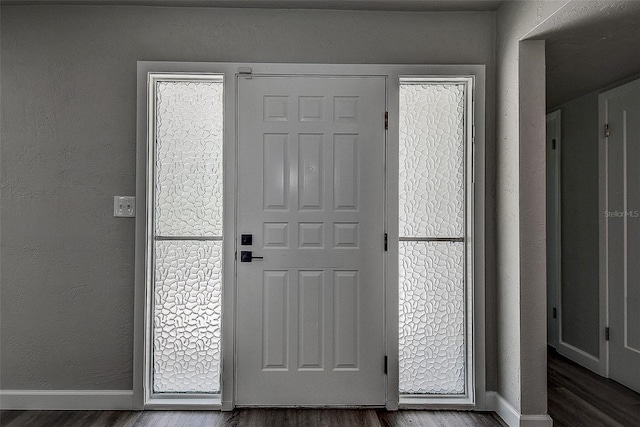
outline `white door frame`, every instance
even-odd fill
[[[605,213],[608,209],[608,138],[605,134],[605,125],[608,121],[607,101],[626,92],[631,88],[640,88],[640,79],[637,79],[599,94],[598,99],[599,125],[598,130],[599,134],[598,138],[599,146],[598,158],[599,200],[599,298],[599,340],[600,344],[599,351],[600,356],[597,373],[609,379],[609,343],[606,339],[605,330],[609,325],[609,294],[608,271],[608,223]]]
[[[386,309],[385,330],[388,367],[386,386],[386,408],[393,411],[399,407],[398,376],[398,208],[398,171],[399,115],[398,94],[400,77],[451,77],[470,76],[475,80],[473,123],[474,134],[473,151],[472,219],[473,230],[468,237],[473,249],[472,265],[474,281],[472,290],[473,322],[472,335],[473,387],[466,398],[434,398],[426,400],[420,406],[424,408],[438,408],[488,410],[485,401],[486,384],[485,371],[485,151],[485,65],[360,65],[170,62],[139,61],[138,66],[137,144],[136,225],[134,328],[134,409],[215,409],[230,410],[234,409],[235,382],[235,301],[236,201],[237,187],[236,178],[237,150],[236,130],[237,86],[236,76],[240,73],[251,73],[286,75],[306,75],[387,76],[389,120],[387,151],[387,230],[389,237],[386,268],[385,305]],[[226,237],[223,245],[222,384],[221,395],[203,399],[150,399],[147,382],[149,367],[145,345],[149,323],[146,311],[147,283],[147,212],[148,177],[147,158],[147,122],[149,115],[147,100],[148,73],[191,74],[223,74],[225,83],[224,98],[224,228]]]
[[[555,200],[556,210],[547,223],[547,237],[550,231],[555,233],[555,258],[548,257],[548,261],[553,261],[557,267],[553,280],[548,282],[548,294],[547,321],[550,341],[547,343],[552,346],[562,355],[595,372],[599,372],[600,359],[563,340],[563,326],[562,271],[562,236],[561,231],[562,227],[561,188],[562,178],[561,169],[562,147],[562,139],[561,108],[546,115],[546,122],[555,121],[555,133],[552,138],[556,141],[555,155],[547,167],[552,169],[552,174],[555,179],[555,186],[551,189]],[[556,307],[556,319],[553,318],[553,307]]]
[[[547,260],[555,263],[556,267],[554,277],[548,279],[547,291],[548,295],[547,320],[548,329],[548,344],[555,348],[559,347],[562,314],[561,299],[561,145],[561,110],[559,109],[546,115],[546,123],[555,122],[554,133],[551,137],[555,142],[555,147],[551,148],[555,151],[553,158],[546,166],[554,178],[553,183],[547,183],[547,192],[551,189],[555,207],[555,211],[547,215],[547,237],[551,231],[555,236],[554,244],[555,256],[553,259],[548,256]],[[546,135],[548,139],[550,135]]]

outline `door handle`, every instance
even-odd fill
[[[252,262],[253,259],[263,259],[263,257],[261,256],[254,256],[252,253],[252,251],[241,251],[241,262]]]

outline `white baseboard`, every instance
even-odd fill
[[[0,390],[0,409],[5,410],[131,410],[133,406],[133,390]]]
[[[486,408],[497,413],[508,426],[513,427],[553,427],[553,421],[550,416],[546,414],[542,415],[523,415],[509,403],[509,402],[496,392],[486,391]]]
[[[597,374],[602,375],[600,367],[600,359],[580,349],[565,342],[560,341],[556,348],[557,352],[573,361]]]
[[[0,409],[5,410],[133,410],[133,390],[0,390]],[[522,415],[505,399],[495,392],[487,391],[486,396],[486,409],[494,411],[511,427],[553,427],[553,420],[547,415]]]
[[[387,400],[385,405],[385,409],[388,411],[397,411],[399,407],[399,401]]]
[[[488,391],[486,394],[486,408],[497,413],[508,426],[513,427],[519,426],[521,414],[501,396],[497,393]]]
[[[545,414],[546,415],[522,415],[520,421],[520,426],[525,427],[553,427],[553,420],[550,416]]]

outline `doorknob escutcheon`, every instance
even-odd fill
[[[254,256],[252,252],[253,251],[241,251],[241,262],[252,262],[253,259],[263,259],[263,257],[261,256]]]

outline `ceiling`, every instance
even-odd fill
[[[210,7],[258,8],[314,9],[353,10],[418,11],[494,11],[502,4],[504,0],[3,0],[3,5],[41,5],[45,4],[88,5],[138,5],[161,6],[187,6]]]
[[[563,7],[561,11],[544,23],[533,38],[546,39],[547,95],[547,107],[552,108],[567,101],[597,90],[640,73],[640,0],[574,0]],[[404,11],[495,11],[503,4],[504,0],[0,0],[4,5],[126,5],[264,8],[358,10]]]
[[[547,108],[553,108],[565,102],[595,91],[640,73],[640,2],[632,0],[611,2],[590,2],[596,6],[595,13],[591,12],[588,19],[574,20],[575,24],[559,26],[550,29],[540,37],[546,39]],[[575,10],[574,15],[585,11]]]

